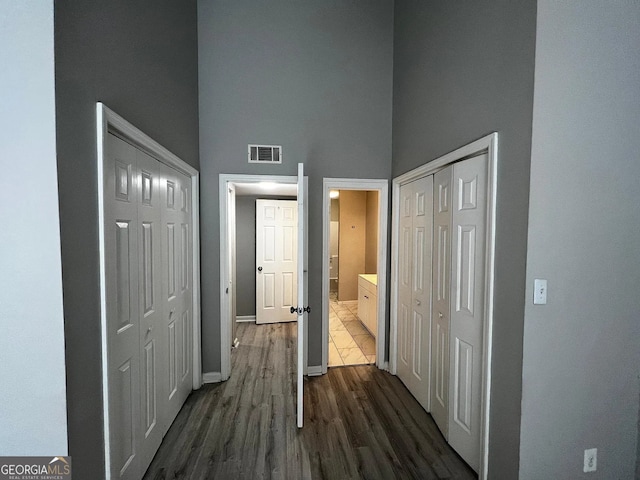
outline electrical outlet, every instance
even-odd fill
[[[597,469],[597,448],[593,448],[589,449],[585,449],[584,454],[584,465],[583,472],[595,472]]]
[[[533,303],[537,305],[547,304],[547,279],[534,279],[534,296]]]

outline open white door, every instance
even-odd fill
[[[304,174],[304,167],[302,163],[298,163],[298,170],[297,194],[298,210],[297,235],[297,253],[298,257],[297,268],[297,297],[298,301],[297,312],[297,424],[298,428],[302,428],[303,424],[303,379],[305,355],[305,318],[304,314],[309,311],[309,306],[304,306],[307,300],[307,284],[306,265],[307,261],[306,248],[306,238],[305,234],[306,224],[306,214]]]

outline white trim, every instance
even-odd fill
[[[386,302],[387,280],[387,251],[388,221],[388,189],[389,181],[385,179],[360,179],[338,178],[323,178],[323,245],[322,256],[323,260],[322,269],[322,374],[326,373],[328,364],[329,314],[329,251],[330,203],[330,190],[358,190],[379,191],[379,228],[377,274],[378,284],[378,309],[376,345],[376,365],[381,369],[387,369],[387,363],[384,357],[386,341]]]
[[[229,255],[228,232],[229,209],[227,192],[229,183],[259,183],[264,182],[297,184],[297,176],[254,175],[238,174],[219,174],[219,191],[220,233],[219,237],[220,241],[220,336],[221,380],[224,381],[228,379],[231,373],[231,349],[232,341],[231,334],[232,311],[226,290],[230,277],[227,264],[224,260]]]
[[[496,213],[497,189],[498,134],[494,132],[473,142],[393,179],[392,188],[392,243],[391,276],[390,335],[389,361],[390,372],[395,375],[397,371],[397,318],[396,314],[398,289],[398,241],[400,189],[402,185],[434,173],[450,164],[471,156],[486,152],[488,157],[487,174],[487,227],[485,281],[485,315],[483,329],[484,334],[483,345],[483,359],[481,413],[481,436],[479,480],[486,479],[488,474],[489,434],[492,346],[492,333],[494,309],[494,293]]]
[[[323,369],[322,365],[315,365],[313,366],[308,366],[307,371],[307,375],[310,376],[319,376],[323,374]]]
[[[219,383],[222,381],[222,376],[220,372],[205,372],[202,377],[203,381],[204,384]]]
[[[126,138],[139,148],[148,152],[162,163],[190,177],[192,186],[193,260],[193,296],[192,301],[193,323],[193,375],[192,382],[194,390],[200,388],[202,384],[201,353],[200,269],[199,203],[199,172],[100,102],[97,102],[96,106],[98,207],[99,237],[100,290],[102,363],[102,382],[105,458],[105,474],[107,480],[111,479],[110,464],[110,449],[108,369],[107,346],[108,348],[106,308],[106,262],[104,216],[105,198],[103,173],[107,133],[113,130]]]
[[[244,316],[236,316],[236,321],[237,323],[250,322],[255,322],[256,320],[256,315],[248,315]]]

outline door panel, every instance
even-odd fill
[[[400,195],[401,207],[400,232],[398,312],[398,336],[400,340],[398,360],[398,376],[413,395],[428,412],[430,408],[430,371],[431,329],[430,325],[431,303],[431,270],[433,177],[429,176],[401,186]]]
[[[167,208],[162,211],[162,223],[166,232],[166,242],[162,249],[164,253],[163,263],[167,280],[163,296],[164,307],[163,311],[164,319],[163,323],[166,334],[165,340],[168,352],[168,360],[165,364],[164,373],[168,387],[166,391],[166,423],[171,424],[192,389],[191,375],[192,329],[191,307],[192,303],[192,254],[191,250],[192,234],[190,211],[191,183],[189,178],[169,167],[164,166],[163,172],[167,185],[165,191],[174,197],[166,200]]]
[[[161,182],[161,165],[147,154],[136,149],[136,158],[140,181],[140,189],[138,201],[138,228],[140,297],[140,345],[142,372],[140,379],[142,423],[142,433],[140,441],[141,468],[145,469],[150,463],[162,440],[165,426],[158,421],[158,405],[163,405],[161,400],[163,384],[159,381],[161,357],[158,346],[162,341],[162,287],[163,275],[160,266],[162,261],[161,232],[161,213],[164,203]]]
[[[451,182],[452,168],[448,167],[434,174],[434,251],[433,286],[432,329],[432,345],[433,353],[432,372],[433,386],[431,396],[431,413],[436,423],[444,436],[448,439],[449,407],[449,332],[450,310],[450,277],[451,265],[450,242],[451,220]]]
[[[478,471],[480,460],[480,424],[484,303],[485,242],[486,232],[486,166],[487,158],[485,154],[455,164],[453,168],[454,182],[453,228],[452,289],[451,335],[453,348],[450,361],[453,369],[450,390],[453,397],[449,426],[449,443],[474,470]]]
[[[297,263],[294,268],[297,284],[297,338],[297,369],[296,373],[297,381],[296,389],[297,405],[297,427],[302,429],[304,416],[303,412],[304,398],[304,388],[303,375],[306,368],[307,357],[306,350],[307,343],[306,332],[305,309],[308,305],[308,269],[307,240],[308,217],[306,184],[304,174],[304,165],[299,162],[298,167],[297,196],[297,226],[296,230],[297,242]]]
[[[139,281],[138,212],[137,165],[135,148],[113,135],[108,133],[104,168],[105,190],[105,206],[104,210],[106,270],[107,348],[110,425],[110,444],[112,448],[111,475],[117,479],[135,479],[140,476],[141,465],[139,451],[140,440],[142,436],[140,366],[140,296],[138,290]]]
[[[297,306],[297,275],[296,271],[298,254],[297,236],[298,216],[296,201],[288,200],[267,200],[257,199],[256,207],[256,323],[261,324],[296,320],[296,316],[290,312],[291,306]]]

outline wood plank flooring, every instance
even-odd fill
[[[432,420],[397,378],[372,366],[342,367],[330,369],[327,375],[305,379],[305,427],[297,430],[295,411],[295,323],[259,325],[244,323],[238,326],[239,347],[232,353],[232,376],[227,382],[207,385],[191,394],[166,436],[144,479],[393,479],[397,478],[434,479],[473,479],[478,477],[446,443]]]

